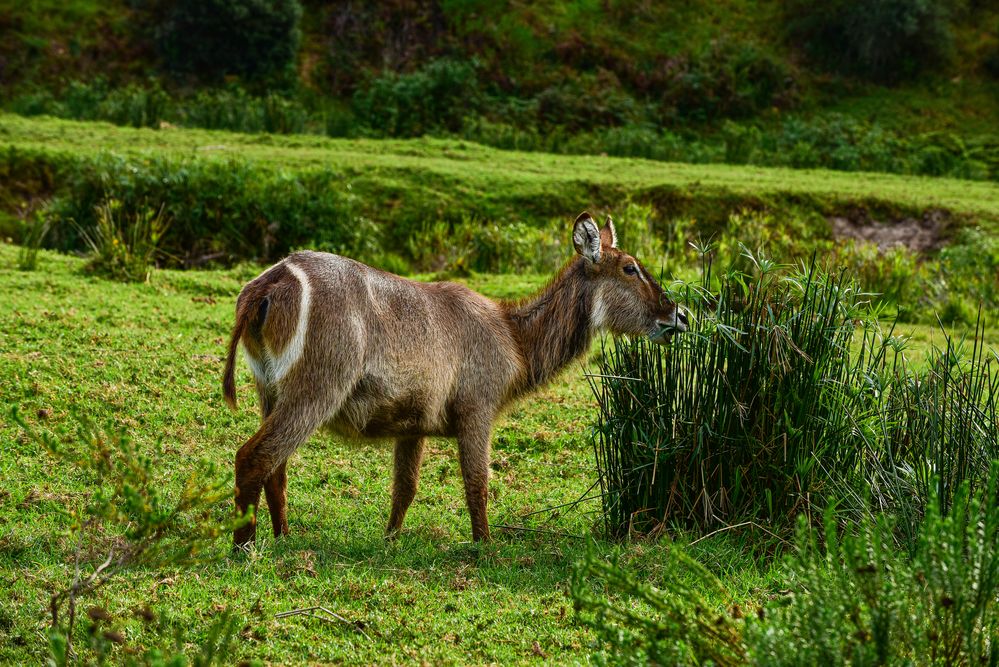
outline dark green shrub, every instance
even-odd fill
[[[527,271],[553,271],[564,262],[565,254],[558,235],[562,227],[541,229],[530,226],[522,222],[505,223],[501,225],[494,223],[480,223],[476,225],[473,221],[469,236],[468,253],[464,262],[467,267],[481,272],[508,273]]]
[[[295,62],[300,39],[298,24],[303,12],[298,0],[173,0],[162,9],[163,21],[155,30],[158,47],[166,68],[172,72],[212,82],[221,81],[226,75],[238,75],[250,80],[272,79],[285,75]]]
[[[837,265],[848,266],[867,291],[876,294],[877,298],[899,307],[933,309],[933,304],[925,301],[927,285],[932,284],[936,267],[923,263],[918,255],[901,246],[895,246],[883,252],[874,243],[850,241],[836,247],[835,253]]]
[[[463,11],[490,12],[484,5],[475,6],[423,0],[394,0],[390,2],[348,2],[322,3],[315,15],[321,22],[320,32],[327,50],[313,77],[313,81],[321,81],[321,86],[339,97],[349,96],[363,86],[367,72],[382,70],[397,72],[412,71],[447,53],[466,54],[481,52],[481,33],[475,36],[475,45],[457,42],[450,28],[454,15]]]
[[[619,87],[591,76],[584,76],[570,79],[541,91],[536,97],[536,122],[543,132],[556,127],[571,134],[591,130],[616,126],[641,120],[647,114],[637,101]]]
[[[982,304],[988,312],[999,309],[999,238],[978,228],[966,228],[959,231],[953,242],[942,248],[939,254],[940,274],[944,280],[940,287],[942,293],[963,296],[975,304]]]
[[[877,81],[891,83],[917,74],[926,69],[941,65],[949,56],[952,46],[949,3],[932,0],[835,0],[828,2],[813,2],[809,0],[787,0],[788,31],[793,41],[802,44],[809,56],[833,69]]]
[[[762,133],[757,127],[750,125],[741,125],[727,120],[722,126],[722,135],[725,146],[725,162],[731,164],[744,164],[752,162],[762,144]]]
[[[185,101],[183,110],[176,122],[184,126],[252,133],[262,132],[264,126],[259,102],[248,94],[242,87],[229,85],[224,88],[199,90],[194,96]]]
[[[380,246],[375,226],[358,211],[358,198],[344,187],[340,175],[326,170],[304,171],[291,174],[271,171],[240,162],[159,159],[135,160],[106,155],[78,164],[69,178],[68,192],[54,200],[49,212],[55,224],[51,236],[54,246],[67,251],[84,247],[77,231],[97,226],[96,210],[107,199],[118,200],[122,211],[131,215],[162,206],[163,214],[172,221],[170,232],[160,247],[169,265],[195,266],[217,259],[271,259],[303,245],[311,245],[363,259],[372,257]]]
[[[983,67],[985,71],[991,78],[999,80],[999,45],[995,45],[991,50],[987,56],[983,59]]]
[[[566,259],[560,238],[562,223],[537,227],[520,222],[500,224],[465,218],[454,224],[441,220],[424,222],[416,233],[407,238],[403,244],[408,254],[417,266],[461,275],[471,271],[499,273],[526,271],[547,272],[555,269]]]
[[[460,130],[465,116],[475,112],[478,107],[479,92],[475,63],[440,58],[409,74],[387,73],[373,79],[355,94],[353,100],[355,114],[360,121],[378,132],[393,136],[417,136],[437,130],[456,132]]]
[[[674,117],[700,122],[729,118],[746,117],[774,107],[786,107],[794,103],[793,78],[786,66],[749,43],[738,43],[722,40],[713,43],[702,52],[683,59],[665,84],[661,101],[662,115],[668,119]]]
[[[158,127],[170,115],[172,103],[169,94],[162,88],[157,80],[153,79],[144,86],[132,85],[110,91],[96,109],[96,118],[117,124],[135,127]]]

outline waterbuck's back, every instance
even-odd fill
[[[269,291],[258,343],[251,340],[245,346],[256,376],[277,395],[331,408],[322,418],[329,428],[352,437],[382,437],[400,435],[452,435],[458,422],[467,414],[493,412],[508,398],[524,367],[505,315],[498,304],[460,285],[449,283],[422,284],[395,276],[342,257],[324,253],[302,252],[293,254],[257,279],[257,292]]]

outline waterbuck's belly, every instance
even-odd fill
[[[433,393],[420,385],[405,387],[389,387],[387,383],[366,375],[326,426],[334,432],[348,438],[381,438],[405,436],[421,436],[450,435],[447,402],[444,396]]]

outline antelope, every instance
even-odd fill
[[[244,286],[237,300],[236,316],[224,371],[223,394],[231,409],[236,407],[234,364],[240,342],[256,383],[262,416],[260,428],[238,451],[235,458],[235,504],[240,515],[257,506],[264,491],[275,537],[287,535],[287,463],[290,456],[320,426],[349,439],[394,439],[394,478],[387,536],[397,535],[416,492],[421,464],[428,436],[455,437],[473,541],[489,540],[487,508],[491,431],[498,414],[510,403],[541,386],[590,349],[593,338],[601,332],[647,336],[658,344],[687,329],[687,318],[639,261],[617,248],[615,228],[609,216],[601,229],[586,211],[575,219],[571,238],[577,253],[539,293],[520,301],[494,301],[462,285],[450,282],[418,283],[338,255],[309,251],[295,252]],[[255,541],[256,518],[234,532],[234,549]]]

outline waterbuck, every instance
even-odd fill
[[[487,508],[491,429],[499,412],[511,402],[552,379],[573,360],[588,351],[593,337],[601,331],[646,336],[661,344],[687,327],[687,319],[638,260],[616,248],[616,233],[609,217],[601,229],[585,211],[575,220],[572,237],[577,255],[537,295],[518,302],[496,302],[454,282],[420,283],[387,273],[341,256],[315,252],[296,252],[245,285],[238,298],[235,322],[224,373],[223,390],[227,402],[235,409],[234,361],[240,341],[255,379],[262,412],[261,428],[239,449],[235,459],[236,506],[240,514],[257,505],[264,490],[275,536],[287,534],[286,495],[288,457],[320,426],[349,438],[394,438],[394,480],[388,534],[398,532],[415,494],[427,436],[455,437],[474,541],[489,539]],[[235,547],[254,541],[255,522],[235,531]]]

